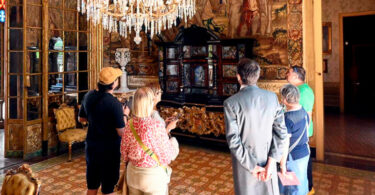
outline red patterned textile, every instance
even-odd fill
[[[172,144],[168,136],[165,128],[161,122],[151,118],[152,117],[145,118],[141,118],[133,117],[133,125],[136,131],[144,144],[157,155],[161,164],[167,165],[171,162],[172,158],[177,155],[178,151]],[[148,168],[157,166],[157,163],[147,154],[143,150],[135,138],[130,128],[129,123],[127,123],[122,138],[121,147],[121,151],[123,158],[124,162],[130,161],[134,165],[138,167]]]

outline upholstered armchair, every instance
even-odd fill
[[[87,133],[87,129],[82,129],[76,128],[76,122],[75,111],[74,107],[70,107],[63,104],[58,109],[54,109],[54,112],[56,120],[56,129],[58,133],[58,137],[60,142],[68,143],[69,147],[69,156],[68,161],[71,161],[72,145],[73,143],[85,141]]]
[[[28,164],[24,164],[17,169],[8,171],[5,176],[3,182],[1,193],[1,195],[37,195],[39,192],[40,186],[41,184],[39,180],[35,178]]]

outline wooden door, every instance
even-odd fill
[[[368,28],[365,26],[375,20],[375,15],[367,15],[363,16],[345,17],[343,21],[344,27],[343,31],[344,35],[344,62],[345,94],[345,112],[356,114],[365,114],[374,113],[375,105],[374,98],[375,100],[374,81],[375,61],[373,56],[375,52],[375,40],[374,36],[375,32],[375,28]]]
[[[374,112],[375,107],[374,98],[375,100],[374,82],[373,78],[375,69],[375,61],[373,60],[373,56],[375,53],[375,44],[366,44],[362,45],[353,45],[352,50],[352,54],[353,60],[348,69],[348,78],[347,89],[348,93],[347,100],[347,104],[349,111],[352,111],[358,114],[363,113],[369,113]]]

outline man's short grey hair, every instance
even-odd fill
[[[299,103],[300,97],[300,93],[299,89],[295,86],[291,84],[285,84],[280,90],[281,97],[285,99],[287,103],[292,104]]]
[[[246,58],[242,58],[239,62],[237,68],[237,72],[240,76],[243,84],[248,85],[252,85],[256,84],[259,78],[260,74],[260,68],[259,63],[254,60]]]

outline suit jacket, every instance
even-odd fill
[[[277,160],[275,161],[280,161],[287,137],[287,131],[284,120],[284,116],[282,108],[279,104],[276,94],[259,88],[255,85],[243,87],[239,92],[227,99],[224,103],[224,113],[226,129],[226,138],[231,152],[233,168],[233,173],[235,189],[236,194],[241,195],[256,195],[279,194],[276,166],[273,167],[272,178],[268,182],[258,181],[250,172],[257,166],[265,167],[269,156]]]

